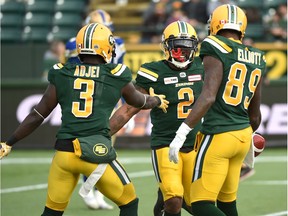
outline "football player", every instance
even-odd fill
[[[154,209],[154,216],[162,215],[161,210],[165,211],[164,215],[180,215],[182,203],[190,205],[190,187],[192,176],[193,160],[195,152],[193,150],[196,133],[200,126],[200,120],[194,130],[189,134],[183,148],[180,150],[179,163],[175,164],[168,160],[169,144],[173,139],[177,129],[188,115],[192,106],[200,94],[203,83],[203,76],[204,70],[201,59],[195,56],[197,50],[198,42],[197,34],[191,25],[182,21],[176,21],[167,26],[163,32],[162,39],[162,47],[166,59],[141,65],[138,71],[136,81],[136,88],[146,94],[151,86],[155,91],[165,94],[170,103],[166,113],[161,113],[156,109],[152,109],[150,113],[151,121],[153,125],[151,136],[151,153],[153,168],[161,191],[158,191],[158,201]],[[112,134],[119,130],[133,115],[141,110],[125,104],[117,110],[110,120],[110,125]]]
[[[89,196],[83,197],[83,200],[88,207],[92,209],[113,209],[113,206],[109,204],[104,200],[104,196],[95,188],[93,191],[92,189],[88,195]],[[99,9],[98,9],[91,12],[90,13],[85,20],[86,25],[87,24],[92,23],[100,23],[104,25],[109,28],[112,32],[113,34],[114,28],[113,23],[110,14],[103,10]],[[123,39],[119,37],[114,35],[115,43],[115,54],[112,58],[111,62],[115,64],[122,63],[123,63],[124,56],[126,52],[124,41]],[[128,128],[133,128],[134,126],[134,119],[132,119],[124,126]],[[126,101],[122,98],[121,98],[115,108],[113,112],[120,106],[122,104]],[[116,135],[112,136],[112,144],[114,144],[116,140]],[[83,183],[86,181],[87,177],[83,175]]]
[[[112,57],[115,53],[115,41],[111,32],[106,26],[96,23],[92,23],[83,27],[78,33],[76,39],[77,49],[81,64],[68,63],[64,65],[60,63],[53,66],[48,73],[49,85],[40,101],[9,138],[5,142],[1,142],[0,153],[0,159],[9,154],[14,144],[30,134],[39,126],[59,103],[62,111],[62,123],[57,135],[55,146],[56,151],[49,171],[46,204],[42,216],[62,216],[67,206],[81,174],[88,176],[87,183],[81,187],[81,195],[86,196],[95,184],[99,190],[119,207],[121,216],[137,216],[138,201],[133,184],[124,169],[119,162],[114,148],[111,144],[111,138],[109,134],[109,118],[113,109],[122,95],[127,103],[142,109],[150,109],[158,105],[165,113],[168,105],[164,95],[155,95],[152,88],[149,96],[136,90],[132,82],[131,70],[123,64],[111,64]]]
[[[209,23],[209,36],[201,43],[200,56],[203,60],[205,72],[205,77],[202,92],[192,108],[193,110],[177,130],[176,135],[170,145],[169,155],[169,159],[177,164],[181,163],[179,151],[190,134],[195,128],[202,117],[205,116],[201,129],[196,139],[195,148],[197,155],[194,165],[194,169],[190,196],[191,194],[192,210],[194,215],[225,215],[234,216],[238,215],[236,204],[236,200],[241,166],[252,142],[252,133],[258,128],[261,121],[260,105],[261,97],[261,84],[266,64],[265,60],[264,53],[258,49],[242,44],[242,40],[244,36],[247,24],[247,19],[245,13],[238,6],[226,4],[216,8],[211,15]]]

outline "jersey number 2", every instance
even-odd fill
[[[84,84],[86,88],[82,91],[80,93],[80,99],[84,100],[84,105],[81,110],[80,103],[81,102],[72,102],[72,113],[73,113],[75,117],[83,118],[87,118],[88,116],[92,114],[93,104],[93,98],[95,82],[92,80],[90,80],[78,78],[74,81],[74,85],[73,88],[77,90],[81,90]]]
[[[194,101],[194,97],[193,90],[190,88],[181,88],[178,92],[178,100],[182,100],[185,99],[185,95],[188,96],[188,100],[187,101],[183,101],[179,103],[178,102],[177,111],[177,118],[179,119],[183,119],[187,118],[191,110],[192,109],[185,109],[185,107],[188,107],[192,105]]]

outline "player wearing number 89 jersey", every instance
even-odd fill
[[[203,123],[201,131],[206,134],[212,134],[241,129],[250,126],[250,121],[247,114],[247,110],[256,88],[264,72],[265,65],[264,52],[261,51],[253,47],[244,45],[239,41],[232,40],[219,35],[212,36],[208,36],[202,43],[200,53],[201,56],[212,56],[220,60],[223,64],[223,78],[219,88],[216,100],[205,116],[205,120]]]
[[[260,124],[261,120],[260,104],[261,100],[261,84],[265,66],[265,60],[264,53],[258,49],[243,45],[242,42],[246,29],[247,21],[246,15],[242,9],[234,5],[225,4],[216,8],[211,15],[209,22],[208,21],[210,34],[202,43],[200,50],[200,56],[203,60],[205,75],[202,91],[198,99],[193,106],[193,110],[181,125],[177,131],[176,135],[170,145],[169,155],[169,159],[178,164],[178,152],[185,140],[188,133],[191,132],[199,120],[204,117],[202,127],[196,137],[195,150],[197,154],[195,160],[190,194],[191,196],[191,204],[193,215],[209,215],[218,216],[222,215],[237,216],[238,214],[236,204],[237,193],[240,173],[242,163],[250,148],[252,139],[252,132],[257,130]]]

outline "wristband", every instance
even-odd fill
[[[176,132],[177,135],[182,139],[186,139],[186,137],[193,128],[190,128],[187,124],[183,122],[180,126]]]

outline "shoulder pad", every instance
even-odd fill
[[[207,42],[216,48],[223,53],[228,53],[232,51],[232,48],[230,47],[222,41],[217,38],[214,36],[207,36],[209,37],[205,38],[203,42]]]
[[[111,73],[116,76],[119,76],[125,71],[126,67],[125,65],[121,64],[117,64],[115,68],[111,70]]]
[[[142,76],[150,80],[155,82],[158,78],[159,76],[158,74],[154,72],[143,67],[140,67],[140,68],[137,73],[138,74],[141,76]]]
[[[60,69],[64,67],[62,63],[58,63],[53,65],[53,69]]]

